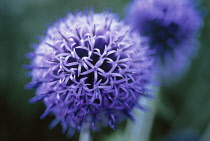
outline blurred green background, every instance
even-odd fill
[[[78,132],[70,139],[66,138],[61,132],[61,127],[60,125],[51,130],[47,127],[55,117],[49,116],[42,120],[39,119],[45,108],[41,102],[34,104],[29,104],[28,99],[34,96],[34,90],[25,90],[23,86],[31,80],[25,76],[26,71],[22,67],[23,64],[29,64],[29,60],[25,58],[25,54],[32,51],[31,47],[35,44],[39,44],[39,35],[43,36],[48,26],[57,19],[65,16],[67,12],[72,12],[85,9],[94,8],[95,12],[101,12],[106,9],[112,10],[112,12],[117,13],[123,18],[124,10],[124,6],[129,3],[129,0],[37,0],[33,1],[27,0],[0,0],[0,75],[0,141],[68,141],[78,141]],[[172,136],[178,137],[184,135],[193,137],[195,139],[203,136],[208,135],[210,140],[210,116],[210,30],[210,15],[207,14],[210,9],[210,0],[202,0],[202,7],[206,14],[203,28],[200,37],[200,48],[195,59],[193,59],[191,66],[187,74],[177,83],[169,87],[162,87],[161,94],[157,107],[157,111],[152,130],[151,141],[171,140]],[[106,128],[100,132],[93,134],[95,141],[97,141],[116,132]]]

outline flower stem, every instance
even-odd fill
[[[82,128],[80,133],[79,140],[80,141],[91,141],[91,139],[92,141],[90,132],[89,128],[88,130],[84,128]]]
[[[206,129],[201,138],[201,141],[205,141],[209,140],[210,136],[210,120],[209,122]]]
[[[140,101],[140,104],[146,105],[145,106],[150,108],[151,109],[147,112],[141,111],[138,109],[134,109],[133,114],[135,118],[135,121],[128,121],[125,131],[126,136],[128,141],[140,141],[138,140],[144,141],[148,141],[149,139],[150,133],[152,126],[156,109],[155,107],[157,99],[152,100],[150,99],[145,99],[145,101],[144,102],[142,98]]]

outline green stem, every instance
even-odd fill
[[[145,106],[150,108],[151,109],[147,112],[141,111],[138,109],[134,109],[133,114],[135,118],[135,121],[128,121],[125,132],[127,140],[128,141],[140,141],[138,140],[144,141],[148,141],[150,136],[150,132],[152,127],[153,122],[155,113],[156,111],[156,103],[157,99],[140,99],[139,103],[141,104],[139,105],[145,105]]]
[[[204,133],[201,138],[201,141],[208,141],[210,138],[210,120],[208,124],[208,125]]]
[[[82,128],[80,133],[79,140],[80,141],[91,141],[92,140],[91,137],[90,130],[85,128]]]

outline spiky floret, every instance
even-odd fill
[[[197,38],[198,32],[201,26],[202,21],[201,17],[198,12],[198,11],[190,0],[134,0],[129,6],[128,12],[128,16],[127,20],[133,27],[137,31],[143,36],[149,38],[150,48],[153,52],[156,64],[160,72],[161,78],[171,78],[171,76],[177,75],[176,77],[186,70],[188,65],[190,64],[190,59],[193,57],[198,45]]]
[[[104,12],[100,14],[86,13],[68,14],[67,17],[60,20],[48,29],[47,35],[35,49],[34,53],[29,53],[32,59],[31,65],[27,67],[31,69],[32,81],[26,86],[29,88],[37,88],[35,97],[30,100],[33,102],[43,100],[47,108],[41,118],[44,118],[48,113],[53,113],[57,119],[52,124],[53,127],[59,120],[63,126],[63,133],[68,128],[80,129],[82,125],[91,124],[93,130],[98,129],[102,126],[110,125],[113,129],[115,123],[120,121],[127,117],[133,118],[130,112],[135,106],[141,108],[137,102],[140,96],[146,96],[145,91],[147,83],[150,81],[150,70],[151,62],[146,55],[147,47],[141,46],[139,37],[135,34],[130,32],[130,28],[117,20],[116,15]]]

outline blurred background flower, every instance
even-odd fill
[[[200,11],[195,8],[195,3],[191,0],[135,0],[128,6],[130,7],[126,10],[128,14],[126,18],[127,22],[132,26],[134,30],[144,37],[147,38],[150,45],[151,54],[154,58],[156,67],[158,72],[158,79],[165,80],[167,84],[176,79],[181,77],[186,71],[190,65],[192,59],[195,55],[199,45],[197,39],[199,34],[199,30],[202,26],[202,16]]]
[[[75,134],[72,139],[68,139],[61,133],[62,127],[58,126],[53,130],[49,130],[47,126],[54,118],[50,116],[45,118],[44,120],[40,120],[39,116],[43,113],[45,108],[43,104],[39,103],[35,104],[29,104],[27,100],[34,96],[35,91],[25,91],[24,86],[31,79],[25,77],[25,72],[22,67],[22,64],[29,64],[29,60],[24,57],[25,53],[33,51],[29,47],[32,43],[36,43],[40,42],[35,38],[38,35],[44,35],[43,31],[47,29],[46,25],[54,22],[57,18],[65,16],[68,11],[73,12],[76,10],[81,10],[85,8],[94,7],[95,12],[101,12],[105,9],[112,9],[113,13],[118,13],[123,19],[122,8],[131,1],[125,0],[108,0],[104,1],[92,0],[87,1],[85,0],[78,1],[68,0],[38,0],[34,1],[20,0],[0,0],[0,47],[1,51],[0,60],[1,67],[0,80],[0,140],[5,141],[22,141],[26,140],[35,141],[40,140],[53,141],[78,140],[78,134]],[[209,72],[210,66],[210,50],[209,46],[210,42],[208,35],[210,34],[210,15],[208,14],[210,6],[210,1],[206,0],[202,0],[202,6],[207,14],[204,20],[204,26],[202,30],[200,38],[201,46],[197,53],[197,57],[193,59],[189,70],[179,83],[169,87],[163,86],[159,100],[157,103],[157,111],[152,130],[151,141],[157,141],[165,139],[173,138],[172,136],[178,132],[191,131],[195,132],[199,136],[209,139],[210,132],[208,127],[210,120],[210,115],[209,111],[210,107],[210,97],[209,93],[210,89],[210,76]],[[116,131],[106,128],[99,133],[93,133],[93,135],[95,140],[107,140],[107,138],[112,136],[113,133],[120,133],[124,126],[124,124],[118,126]]]

